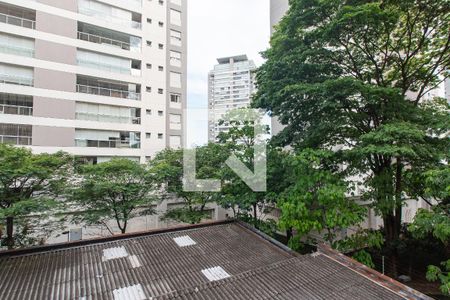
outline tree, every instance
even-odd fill
[[[267,62],[259,69],[257,74],[258,92],[254,105],[271,111],[286,127],[276,140],[280,143],[302,149],[309,148],[335,151],[335,165],[345,164],[347,175],[359,175],[365,178],[368,192],[363,196],[372,202],[377,212],[383,219],[387,245],[394,244],[401,234],[402,210],[409,188],[407,178],[409,173],[421,173],[440,164],[449,148],[449,139],[442,136],[449,130],[448,104],[438,101],[425,101],[426,95],[446,77],[450,62],[449,14],[450,2],[442,0],[371,1],[361,0],[343,1],[327,0],[321,1],[291,0],[290,10],[278,27],[271,41],[271,48],[264,53]],[[394,262],[397,256],[395,250],[391,255]]]
[[[69,197],[75,209],[81,211],[74,215],[74,221],[89,225],[97,225],[104,226],[112,235],[115,231],[107,224],[112,220],[116,222],[117,226],[122,234],[126,233],[128,225],[130,220],[136,217],[153,213],[152,205],[156,198],[156,186],[153,178],[146,168],[146,167],[136,162],[126,159],[113,159],[113,160],[95,165],[85,165],[80,167],[79,172],[80,177],[78,183],[69,191]]]
[[[442,242],[443,246],[447,249],[447,255],[450,255],[449,251],[450,235],[450,169],[448,166],[437,170],[428,171],[423,177],[424,179],[422,187],[423,197],[426,198],[430,197],[434,200],[429,200],[430,203],[435,203],[431,210],[420,210],[416,216],[413,223],[408,228],[415,238],[421,239],[431,234],[435,238]],[[437,266],[428,266],[427,279],[431,281],[441,281],[441,292],[446,295],[450,295],[450,259],[441,263],[442,268]]]
[[[331,245],[339,238],[339,234],[342,230],[357,225],[363,221],[366,214],[366,209],[347,196],[348,185],[341,176],[328,165],[328,161],[334,154],[329,151],[324,151],[304,150],[292,159],[291,164],[293,183],[281,196],[281,200],[278,204],[282,211],[282,216],[280,222],[281,226],[285,228],[293,227],[297,233],[296,239],[292,242],[297,242],[302,238],[314,231],[324,236],[326,241]]]
[[[275,209],[278,195],[288,185],[288,179],[285,172],[287,152],[278,147],[271,145],[266,145],[267,141],[266,135],[270,132],[267,125],[262,124],[258,114],[253,110],[241,109],[237,109],[227,113],[224,119],[220,123],[227,123],[229,127],[227,131],[221,132],[218,136],[218,142],[230,152],[235,155],[249,170],[254,170],[255,162],[266,160],[267,190],[263,192],[254,192],[234,171],[229,168],[224,168],[222,174],[224,182],[222,190],[223,195],[220,199],[219,203],[224,207],[233,209],[236,217],[242,217],[246,220],[250,219],[254,226],[258,228],[264,225],[261,217],[266,212]],[[262,146],[266,148],[265,154],[258,154],[254,148]],[[253,119],[255,121],[247,121]]]
[[[207,204],[219,201],[220,193],[212,192],[186,191],[184,187],[183,151],[193,151],[191,150],[185,150],[167,149],[157,154],[150,164],[150,169],[161,189],[164,190],[165,198],[174,197],[183,201],[183,206],[174,209],[170,209],[162,218],[186,223],[195,224],[201,222],[201,220],[207,218]],[[198,179],[216,179],[221,180],[221,175],[227,155],[222,146],[211,143],[208,145],[196,148],[196,170]]]
[[[29,236],[30,228],[26,225],[22,226],[22,231],[14,233],[15,221],[19,221],[20,224],[27,224],[26,220],[33,213],[39,214],[40,218],[46,219],[45,215],[56,211],[60,207],[61,202],[57,200],[57,196],[62,192],[70,172],[72,158],[67,154],[60,152],[56,154],[42,154],[34,155],[27,149],[0,144],[0,219],[5,220],[6,226],[6,237],[4,241],[9,248],[13,248],[16,244],[15,235],[25,236],[29,238],[30,244],[36,241]]]

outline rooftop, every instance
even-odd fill
[[[326,248],[320,252],[310,255],[301,256],[259,232],[243,224],[234,222],[215,223],[135,234],[0,253],[0,299],[75,299],[79,300],[96,299],[137,299],[279,299],[390,299],[426,299],[430,298]]]
[[[236,55],[238,56],[233,56],[221,58],[218,58],[217,60],[219,64],[226,64],[230,63],[231,60],[236,63],[237,62],[247,61],[248,59],[247,55]]]

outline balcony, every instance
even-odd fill
[[[32,29],[36,28],[35,16],[35,12],[23,9],[19,7],[11,6],[4,4],[0,4],[0,22],[8,24],[22,27]]]
[[[0,104],[0,114],[10,114],[19,115],[32,116],[33,112],[33,108],[32,107],[24,106],[8,105]]]
[[[105,96],[109,97],[120,98],[132,100],[140,100],[141,98],[141,94],[139,93],[132,92],[120,90],[111,89],[93,86],[90,86],[78,84],[76,85],[77,89],[77,93],[82,93],[96,95]]]
[[[0,74],[0,85],[1,83],[6,84],[11,84],[27,86],[33,86],[34,82],[33,78],[24,77],[20,76],[4,74]]]
[[[76,139],[75,141],[76,147],[100,148],[112,148],[135,149],[140,149],[140,142],[139,140],[135,141],[133,141],[129,139],[119,140],[121,139],[113,140],[96,140],[80,139]]]
[[[0,143],[16,145],[25,145],[27,146],[32,145],[32,125],[8,124],[0,124]]]
[[[142,16],[140,14],[116,7],[113,10],[111,5],[93,0],[78,0],[78,12],[81,14],[112,23],[119,25],[126,26],[135,29],[141,29],[142,27],[141,20]],[[137,2],[136,0],[132,2]]]
[[[129,43],[124,42],[100,36],[79,31],[78,34],[78,39],[94,43],[100,44],[104,44],[114,46],[120,48],[124,50],[130,50],[131,47]]]
[[[141,38],[137,37],[127,34],[89,24],[78,22],[78,39],[81,40],[121,49],[129,51],[140,52],[141,50]]]
[[[3,144],[18,145],[31,146],[32,144],[32,137],[24,136],[14,136],[0,135],[0,143]]]
[[[76,119],[79,120],[94,121],[99,122],[112,123],[129,124],[133,124],[137,125],[141,124],[141,118],[139,117],[129,117],[112,115],[108,115],[91,113],[81,112],[77,112],[76,115]],[[1,108],[0,111],[1,113]]]
[[[19,47],[8,44],[4,44],[0,43],[0,52],[6,54],[10,54],[14,55],[30,57],[34,57],[34,50],[29,48]]]
[[[130,68],[127,68],[115,65],[87,59],[77,58],[77,62],[79,66],[91,68],[105,71],[109,72],[125,74],[131,74],[131,72]]]

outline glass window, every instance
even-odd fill
[[[173,66],[177,67],[181,67],[182,64],[181,59],[182,56],[180,52],[172,51],[170,51],[170,64]]]
[[[181,75],[180,73],[170,72],[170,86],[176,88],[181,88],[182,86],[182,80]]]
[[[170,20],[171,24],[179,26],[182,26],[181,12],[176,10],[171,9],[170,12]]]
[[[170,30],[170,41],[171,45],[178,46],[182,46],[182,36],[181,32],[173,30]]]

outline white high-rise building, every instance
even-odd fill
[[[220,132],[227,131],[228,128],[226,124],[220,125],[219,122],[228,111],[235,109],[249,107],[251,101],[251,97],[255,90],[255,74],[256,64],[245,55],[239,56],[226,57],[218,59],[218,63],[209,74],[208,89],[209,125],[208,140],[214,142]]]
[[[185,0],[0,0],[0,142],[30,147],[35,153],[65,151],[93,162],[100,162],[115,157],[125,157],[143,162],[157,152],[167,147],[182,147],[184,138],[184,109],[186,105],[187,32],[187,4]]]

